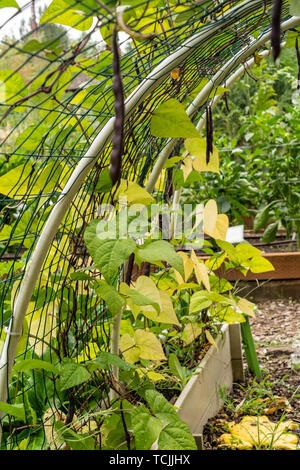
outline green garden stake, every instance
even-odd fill
[[[251,328],[248,317],[246,317],[246,321],[241,324],[241,328],[242,342],[249,370],[252,373],[258,378],[262,378],[262,375],[257,356],[254,342],[251,331]]]

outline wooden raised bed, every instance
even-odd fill
[[[236,270],[231,270],[225,273],[224,268],[220,268],[216,272],[218,275],[224,277],[229,280],[242,280],[246,281],[255,280],[279,280],[296,279],[300,279],[300,252],[284,252],[280,253],[265,253],[260,256],[262,256],[272,263],[275,269],[274,271],[270,271],[262,273],[253,273],[249,271],[245,277],[240,271]]]
[[[195,438],[199,448],[201,448],[201,435],[204,427],[208,420],[219,412],[223,404],[220,391],[226,387],[227,391],[231,390],[234,381],[244,381],[244,375],[240,328],[239,324],[226,325],[226,324],[222,326],[220,336],[215,340],[218,348],[211,346],[205,356],[201,361],[197,370],[197,374],[192,376],[176,401],[174,405],[178,410],[178,413],[181,419],[186,422]]]
[[[220,277],[223,277],[230,281],[241,280],[245,281],[262,280],[279,280],[300,279],[300,252],[283,252],[279,253],[263,253],[262,256],[271,262],[275,269],[276,270],[262,273],[253,273],[249,271],[245,277],[239,270],[232,269],[226,272],[223,266],[214,272]],[[142,265],[139,270],[135,264],[133,272],[133,279],[137,278],[138,274],[145,274],[146,271],[144,262]],[[200,259],[204,261],[210,257],[208,256],[199,256]],[[156,269],[154,265],[151,265],[151,272]]]
[[[215,341],[219,349],[212,345],[209,349],[204,357],[200,362],[195,375],[193,375],[186,385],[174,404],[181,419],[188,425],[191,432],[195,438],[198,449],[202,449],[202,435],[203,429],[208,420],[219,412],[223,404],[220,392],[220,390],[225,388],[230,391],[234,381],[244,381],[244,375],[241,340],[240,324],[223,324],[220,334]],[[152,450],[158,450],[157,440],[152,446]]]
[[[232,270],[225,275],[228,280],[242,280],[246,281],[261,280],[279,280],[300,279],[300,252],[292,250],[297,249],[295,240],[286,240],[286,229],[278,229],[276,240],[269,245],[260,242],[260,239],[263,233],[263,230],[256,232],[252,230],[245,230],[244,233],[245,240],[256,246],[264,252],[262,256],[269,260],[276,270],[263,273],[254,273],[248,272],[246,276],[244,276],[237,270]],[[219,274],[224,276],[224,270],[220,269]],[[288,251],[280,251],[283,249],[288,249]]]

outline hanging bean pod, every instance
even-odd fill
[[[210,127],[209,142],[210,148],[210,152],[213,153],[213,128],[212,111],[210,106],[209,108],[209,117]]]
[[[120,181],[122,166],[122,158],[124,143],[124,117],[125,113],[124,106],[124,93],[120,67],[120,62],[117,33],[117,28],[115,27],[113,35],[112,45],[113,53],[113,60],[112,64],[113,72],[113,83],[112,87],[115,100],[115,110],[114,133],[112,140],[112,148],[110,160],[111,167],[110,168],[110,175],[113,185]]]
[[[272,52],[274,60],[275,61],[276,61],[280,54],[280,37],[281,33],[280,32],[281,12],[282,10],[283,0],[274,0],[274,3],[272,11],[272,23],[271,40]]]
[[[300,87],[300,54],[298,42],[298,38],[296,38],[295,46],[296,50],[297,61],[298,65],[298,79],[297,88],[299,91]]]
[[[206,163],[207,165],[210,161],[210,154],[213,153],[213,125],[211,107],[207,105],[206,110]]]

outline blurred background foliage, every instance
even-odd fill
[[[233,85],[220,102],[213,113],[215,143],[220,152],[220,174],[212,173],[201,174],[198,181],[193,183],[192,187],[183,189],[182,197],[184,202],[217,199],[220,212],[225,212],[230,218],[231,224],[246,224],[253,228],[253,218],[271,204],[270,210],[265,210],[265,226],[274,223],[277,228],[283,227],[287,229],[288,235],[294,230],[299,234],[300,218],[300,158],[299,154],[300,118],[300,101],[297,86],[297,63],[295,49],[289,48],[283,50],[280,59],[280,66],[275,65],[272,58],[265,59],[255,66]],[[275,226],[271,236],[265,237],[265,241],[272,241],[276,234]]]

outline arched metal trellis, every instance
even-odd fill
[[[40,26],[32,17],[33,29],[17,38],[11,38],[3,32],[1,56],[3,61],[9,58],[12,51],[25,59],[17,61],[14,74],[4,69],[1,76],[3,93],[8,93],[7,80],[15,80],[15,86],[3,106],[2,120],[5,124],[14,116],[14,129],[10,129],[2,142],[3,156],[8,164],[14,154],[23,166],[13,187],[9,189],[2,202],[4,213],[1,223],[4,228],[3,255],[8,252],[15,238],[28,249],[22,271],[18,271],[20,253],[16,251],[9,270],[2,279],[3,293],[3,325],[4,338],[0,364],[0,401],[5,402],[9,396],[9,384],[13,365],[24,326],[24,318],[43,308],[48,319],[54,316],[53,291],[47,298],[47,288],[56,271],[52,266],[54,258],[62,279],[70,270],[81,266],[80,256],[72,255],[72,264],[61,254],[70,243],[64,237],[87,223],[95,212],[95,208],[102,200],[101,192],[93,196],[101,171],[108,166],[114,122],[110,41],[99,51],[94,42],[90,47],[88,42],[99,26],[103,38],[110,37],[116,21],[112,4],[75,2],[72,28],[87,31],[86,36],[73,38],[66,44],[59,45],[71,34],[61,27],[51,31],[52,37],[40,39],[43,31],[50,33],[50,26],[56,24],[71,25],[57,14],[43,21],[47,12],[42,14]],[[121,69],[125,85],[125,153],[123,167],[124,176],[143,184],[147,178],[146,189],[152,192],[166,161],[173,152],[177,139],[153,139],[148,128],[152,110],[168,96],[185,102],[187,115],[196,121],[198,130],[202,129],[204,107],[215,88],[222,84],[232,84],[241,74],[245,66],[253,64],[253,59],[247,60],[270,40],[272,0],[218,1],[206,0],[198,4],[189,4],[180,20],[172,11],[172,1],[167,14],[169,29],[155,16],[150,19],[155,25],[152,41],[138,42],[138,36],[125,28],[124,32],[132,33],[130,43],[128,34],[124,40]],[[284,2],[281,27],[282,34],[300,24],[300,18],[289,16],[288,3]],[[189,90],[193,90],[202,78],[209,79],[194,99],[186,100]],[[32,300],[35,289],[45,288],[46,293],[43,305],[37,300]],[[19,17],[26,16],[27,6],[3,25],[5,31]],[[38,109],[39,115],[35,130],[31,124],[26,130],[26,122]],[[170,83],[170,75],[177,67],[180,71],[180,81]],[[85,71],[84,85],[74,85],[74,77],[79,76]],[[31,65],[32,70],[28,79],[20,78],[21,72]],[[18,228],[26,223],[25,237],[18,236]],[[36,150],[30,153],[26,142],[36,142]],[[45,341],[38,333],[35,341],[42,343],[41,358]],[[35,158],[41,162],[37,170],[32,162]],[[12,298],[12,311],[7,305],[7,297]],[[52,175],[57,176],[57,184],[50,184]],[[68,73],[69,66],[73,66],[77,73]],[[212,107],[218,102],[218,96],[212,100]],[[58,326],[51,324],[48,334]],[[38,82],[36,69],[43,78]],[[94,69],[93,57],[99,58]],[[83,22],[91,19],[87,29]],[[39,71],[40,62],[47,65]],[[76,240],[75,244],[77,251],[81,244]],[[21,168],[15,163],[12,170]],[[123,17],[118,13],[119,25]],[[41,329],[46,330],[46,319]],[[27,345],[36,346],[27,339]],[[27,328],[30,336],[31,323]],[[54,239],[60,233],[60,240]],[[147,1],[144,6],[147,14]]]

